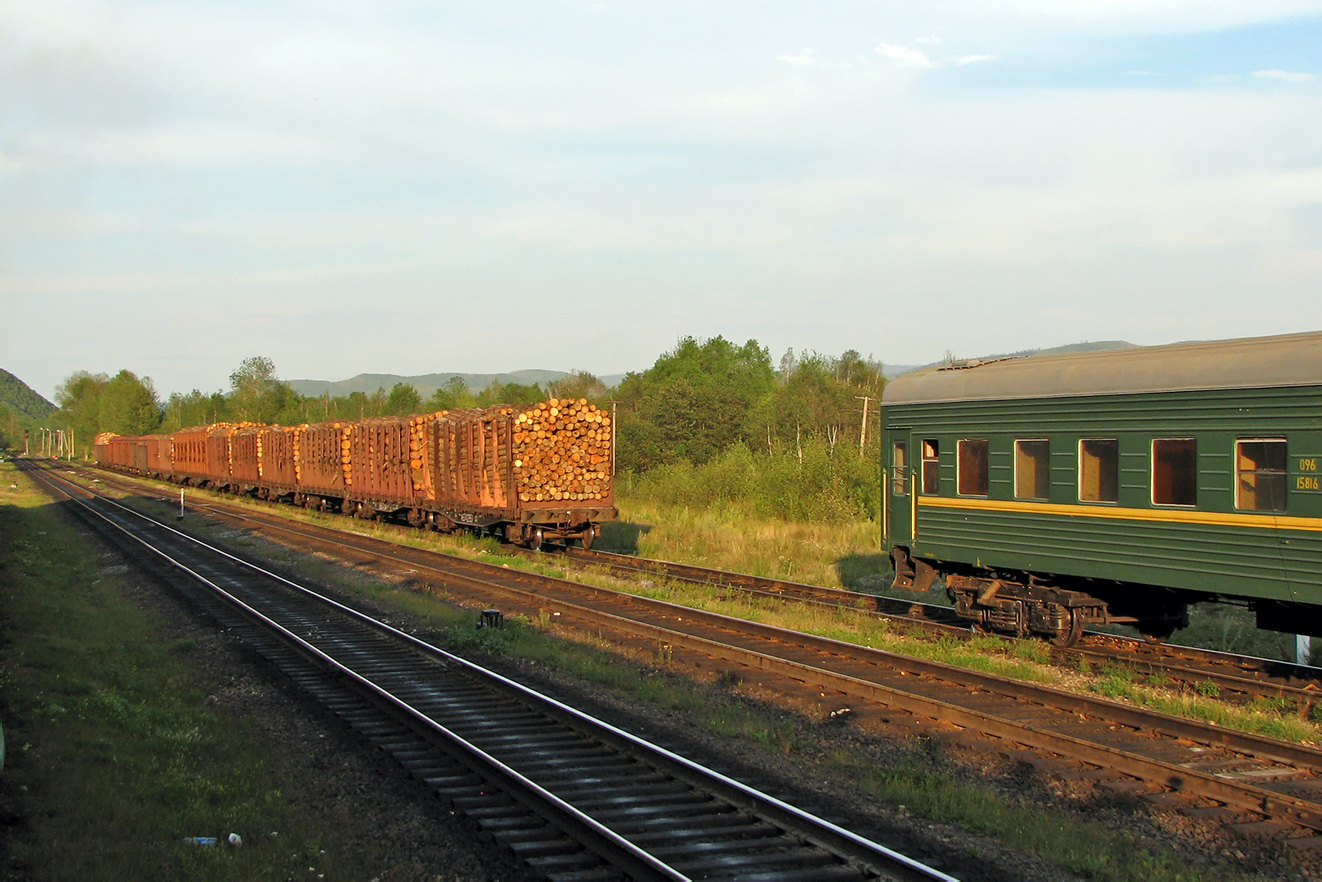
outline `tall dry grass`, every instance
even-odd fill
[[[608,550],[811,584],[874,591],[889,583],[890,564],[881,551],[880,527],[874,522],[862,519],[833,523],[796,522],[753,515],[737,507],[696,508],[629,497],[617,499],[621,520],[605,525],[599,547]]]

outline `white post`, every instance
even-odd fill
[[[1311,637],[1307,635],[1296,635],[1295,647],[1296,651],[1296,663],[1303,665],[1307,665],[1311,663]]]
[[[185,501],[185,491],[181,486],[180,493],[180,507],[178,517],[178,519],[183,519],[185,511],[184,509]]]

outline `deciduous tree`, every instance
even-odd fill
[[[55,396],[56,402],[60,407],[65,423],[74,429],[76,442],[81,449],[91,444],[95,435],[101,431],[100,397],[111,379],[105,374],[92,374],[86,371],[76,371],[57,387]]]
[[[588,372],[576,369],[572,371],[565,377],[547,384],[547,394],[552,397],[572,399],[588,398],[598,404],[608,390],[605,384],[594,375]]]
[[[151,433],[159,426],[162,416],[158,399],[150,378],[139,378],[129,370],[122,370],[106,384],[99,397],[99,430],[131,435]]]
[[[452,410],[460,408],[477,406],[475,397],[471,392],[462,378],[455,376],[431,395],[425,404],[424,411]]]
[[[232,390],[230,397],[230,410],[233,418],[261,423],[274,422],[283,415],[290,415],[296,421],[299,415],[299,397],[288,384],[278,379],[274,362],[269,357],[255,356],[244,359],[237,370],[230,375]]]
[[[400,416],[419,413],[421,409],[421,399],[415,387],[410,384],[398,382],[392,388],[385,405],[385,413]]]

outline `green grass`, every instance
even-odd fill
[[[1106,665],[1088,687],[1097,694],[1179,717],[1213,723],[1220,727],[1292,743],[1315,742],[1320,737],[1317,723],[1285,700],[1269,697],[1259,697],[1241,706],[1216,700],[1220,691],[1216,683],[1202,680],[1190,689],[1177,688],[1164,684],[1152,684],[1126,664]]]
[[[671,670],[673,651],[661,644],[622,663],[619,652],[604,641],[576,635],[563,640],[549,613],[532,620],[511,616],[503,629],[476,629],[477,611],[447,607],[444,594],[395,589],[372,577],[290,553],[286,557],[317,579],[355,590],[419,616],[443,644],[458,652],[478,652],[530,661],[611,690],[627,704],[644,704],[683,715],[686,722],[720,737],[756,745],[771,755],[798,754],[816,748],[815,721],[766,712],[757,704],[740,700],[744,686],[729,674],[704,687]],[[822,760],[826,769],[924,817],[996,839],[1066,868],[1083,878],[1107,880],[1136,878],[1176,880],[1206,878],[1163,851],[1142,846],[1104,822],[1091,823],[1009,797],[943,767],[940,754],[924,741],[906,762],[870,765],[843,750]],[[590,569],[583,581],[936,660],[1038,681],[1059,681],[1059,673],[1048,666],[1048,649],[1042,644],[983,635],[968,641],[931,638],[923,632],[900,629],[854,610],[802,606],[753,599],[711,586],[694,586],[654,577],[647,586]],[[501,546],[358,523],[355,531],[404,539],[408,543],[525,569],[530,565],[522,558],[503,555]],[[770,534],[788,550],[799,540],[797,561],[815,559],[816,573],[829,573],[847,541],[809,532],[805,525],[770,526]],[[716,515],[692,515],[678,521],[678,533],[688,526],[712,537],[697,550],[725,543],[747,556],[757,553],[753,538],[714,538],[733,527]],[[653,531],[639,531],[639,554],[694,560],[692,555],[664,553],[663,548],[683,551],[678,535],[649,549],[642,546]],[[1115,690],[1118,696],[1145,685],[1110,670],[1102,674],[1097,691]],[[739,570],[723,557],[711,565]],[[294,511],[308,521],[326,517]],[[535,562],[533,569],[556,569],[545,562]],[[1229,878],[1223,868],[1214,878]]]
[[[654,577],[642,580],[615,577],[599,567],[574,572],[577,581],[721,614],[991,674],[1078,691],[1088,691],[1186,718],[1296,743],[1322,741],[1322,712],[1309,708],[1244,708],[1218,701],[1219,690],[1214,682],[1197,683],[1193,691],[1163,682],[1127,683],[1124,689],[1106,679],[1115,673],[1109,665],[1098,682],[1087,660],[1080,661],[1077,671],[1084,681],[1064,680],[1051,664],[1048,646],[1039,641],[980,635],[970,640],[935,639],[927,632],[901,629],[864,611],[787,603],[773,598],[762,599],[728,589]],[[619,523],[607,525],[602,545],[608,548],[613,533],[634,537],[637,553],[745,572],[755,572],[758,549],[797,554],[795,567],[822,577],[815,584],[841,584],[839,564],[852,544],[877,541],[871,524],[856,524],[853,528],[758,520],[732,512],[662,511],[648,504],[621,500],[621,516],[631,513],[627,531]],[[508,553],[508,547],[493,540],[425,533],[396,525],[349,521],[357,532],[511,568],[565,579],[566,573],[553,556],[533,560]],[[347,519],[282,506],[299,519],[343,527]],[[345,579],[333,566],[320,565],[313,577],[334,585]],[[277,552],[289,564],[302,559],[297,551]],[[1234,616],[1219,612],[1214,615],[1223,627]],[[634,527],[652,520],[665,524],[634,531]],[[240,504],[267,509],[268,504],[239,499]],[[401,593],[393,592],[391,602],[406,603]],[[715,562],[700,559],[703,552],[720,558]],[[356,590],[379,590],[361,585],[343,584]],[[691,548],[685,549],[681,537],[692,536]],[[224,532],[202,524],[203,531]],[[168,501],[157,506],[173,509]]]
[[[1009,797],[980,782],[971,781],[949,769],[935,741],[916,741],[900,762],[868,763],[853,751],[833,750],[817,756],[825,771],[852,781],[884,801],[901,805],[916,815],[992,838],[1065,868],[1081,878],[1103,880],[1147,879],[1152,880],[1239,879],[1221,868],[1213,875],[1188,867],[1178,858],[1108,825],[1072,818],[1024,799]],[[514,617],[503,630],[475,629],[470,621],[455,623],[445,633],[446,643],[457,651],[482,651],[529,660],[611,690],[627,704],[643,704],[684,715],[685,725],[698,726],[717,737],[755,746],[771,756],[818,754],[818,723],[798,717],[769,713],[757,704],[738,700],[743,686],[737,675],[727,672],[705,687],[667,670],[671,659],[661,646],[654,655],[622,664],[618,653],[589,642],[567,642],[548,633],[537,623]]]
[[[733,508],[701,509],[684,506],[666,506],[632,498],[618,498],[621,521],[604,524],[599,549],[687,563],[803,583],[874,591],[888,583],[889,563],[880,553],[880,531],[876,523],[865,521],[826,524],[791,522],[777,519],[752,517]]]
[[[371,875],[328,823],[321,825],[295,809],[279,788],[280,773],[266,762],[260,733],[208,704],[210,685],[190,663],[197,646],[190,639],[159,640],[162,623],[120,578],[124,567],[108,566],[8,462],[0,468],[0,619],[4,626],[0,662],[0,697],[8,745],[3,789],[4,812],[22,820],[2,831],[9,864],[21,877],[61,879],[208,879],[365,878]],[[205,848],[183,844],[181,838],[239,833],[245,846]]]
[[[991,787],[967,781],[943,768],[939,748],[929,741],[920,741],[897,760],[883,764],[867,763],[852,753],[837,750],[830,759],[835,770],[849,773],[864,789],[915,814],[953,824],[969,832],[994,838],[999,842],[1046,859],[1088,880],[1191,880],[1205,878],[1229,879],[1243,878],[1222,869],[1214,875],[1185,866],[1180,860],[1107,825],[1073,819],[1059,812],[1051,812],[1027,800],[1007,799]]]

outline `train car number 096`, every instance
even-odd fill
[[[1322,489],[1322,479],[1315,475],[1298,475],[1296,479],[1296,490],[1317,490]],[[1318,472],[1318,458],[1300,458],[1298,462],[1300,472]]]

